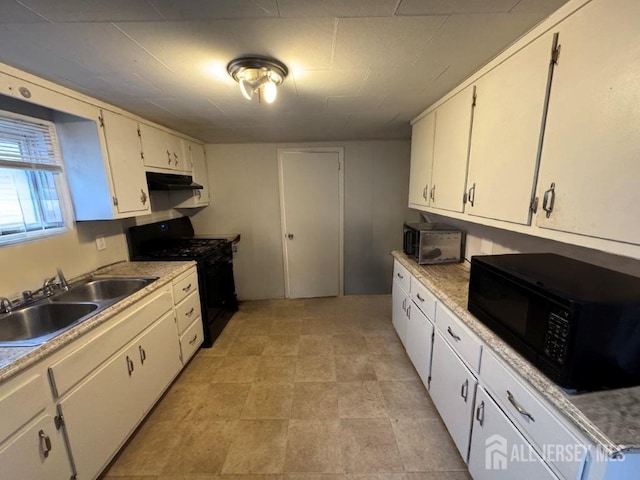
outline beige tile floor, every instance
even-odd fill
[[[402,480],[469,480],[470,476],[392,327],[390,296],[350,296],[341,298],[244,302],[211,350],[201,348],[106,472],[105,480]]]

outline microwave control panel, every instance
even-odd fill
[[[548,320],[547,332],[545,337],[544,352],[546,356],[560,364],[564,363],[567,347],[567,342],[569,331],[569,320],[555,313],[550,313]],[[561,313],[566,316],[566,312]]]

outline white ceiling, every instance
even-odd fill
[[[0,60],[120,107],[200,139],[211,143],[264,142],[409,138],[411,119],[567,1],[564,0],[14,0],[0,0]],[[247,54],[272,55],[285,63],[291,70],[273,105],[246,101],[226,71],[226,64],[235,57]]]

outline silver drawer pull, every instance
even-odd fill
[[[425,301],[424,297],[423,299],[419,293],[417,293],[416,296],[419,301],[423,302]]]
[[[52,446],[51,441],[48,435],[42,430],[41,429],[38,433],[41,444],[42,452],[43,455],[46,459],[49,455],[49,453],[52,449]]]
[[[126,356],[127,369],[128,371],[129,376],[131,376],[134,370],[134,364],[132,360],[131,360],[129,356]]]
[[[397,275],[400,279],[404,279],[404,276],[400,273],[398,271]]]
[[[191,345],[195,343],[198,337],[198,336],[197,332],[192,339],[188,343]]]
[[[523,408],[515,398],[511,392],[507,390],[507,396],[509,401],[520,414],[534,422],[535,422],[535,420],[533,416]]]
[[[452,338],[454,338],[454,340],[459,341],[462,339],[452,331],[450,327],[447,327],[447,331]]]
[[[476,419],[481,427],[482,425],[483,427],[484,419],[484,401],[482,401],[479,405],[476,410]]]
[[[182,288],[183,291],[186,292],[187,292],[191,289],[192,285],[190,282],[187,286]]]
[[[194,307],[192,307],[189,311],[184,314],[188,317],[191,317],[193,314],[195,310],[194,311]]]

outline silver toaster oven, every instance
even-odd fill
[[[451,263],[461,262],[464,257],[463,249],[464,247],[464,235],[462,231],[448,225],[440,223],[413,223],[411,224],[404,224],[404,239],[403,250],[405,254],[418,262],[418,264],[428,264]]]

